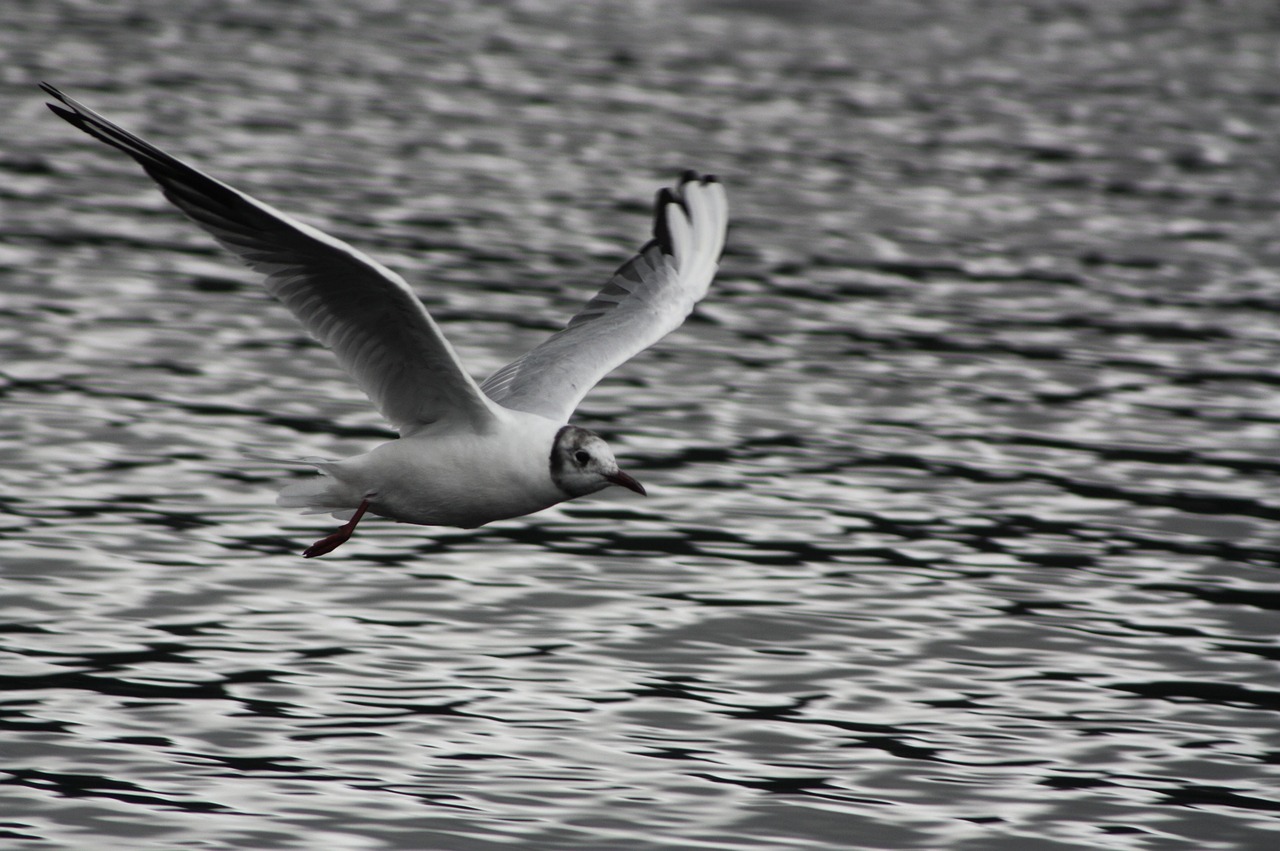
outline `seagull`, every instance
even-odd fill
[[[302,552],[308,558],[327,554],[348,540],[366,513],[412,524],[469,528],[524,515],[616,485],[645,496],[645,488],[619,466],[612,450],[598,434],[567,422],[586,393],[608,373],[679,327],[707,292],[723,252],[728,222],[725,192],[717,177],[686,171],[675,186],[656,193],[653,235],[559,331],[479,384],[468,373],[440,329],[403,278],[355,248],[208,175],[124,129],[45,82],[40,87],[59,103],[46,105],[63,120],[136,160],[178,209],[248,265],[265,275],[264,285],[338,361],[400,436],[365,453],[337,461],[307,459],[322,475],[283,487],[276,502],[312,513],[329,513],[346,523]]]

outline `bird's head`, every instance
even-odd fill
[[[619,485],[642,495],[647,494],[642,485],[627,473],[621,471],[611,449],[600,436],[588,430],[567,424],[558,431],[554,440],[550,460],[551,475],[555,484],[572,498],[596,492],[612,485]]]

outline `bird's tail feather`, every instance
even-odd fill
[[[332,477],[330,468],[333,463],[317,458],[306,458],[305,462],[313,465],[323,475],[288,484],[282,488],[277,497],[276,503],[282,507],[303,508],[302,514],[316,514],[329,513],[339,519],[349,519],[356,509],[350,506],[351,496],[348,487],[342,482]]]

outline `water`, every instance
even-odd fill
[[[1270,3],[718,3],[105,3],[13,1],[0,34],[5,119],[0,240],[0,838],[11,848],[424,849],[1229,849],[1273,847],[1280,825],[1277,620],[1280,224],[1276,16]],[[603,432],[653,495],[608,494],[476,531],[432,530],[371,521],[335,556],[309,563],[296,553],[332,526],[273,506],[277,483],[299,472],[270,458],[357,453],[390,433],[328,357],[206,238],[172,212],[134,166],[48,115],[33,82],[43,78],[233,182],[348,239],[406,274],[479,376],[550,333],[644,237],[650,193],[687,166],[723,175],[735,223],[719,283],[697,318],[588,396],[578,421]]]

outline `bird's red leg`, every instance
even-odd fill
[[[315,542],[302,553],[305,558],[310,558],[320,556],[330,552],[335,549],[350,538],[356,526],[366,512],[369,506],[369,500],[364,498],[352,517],[341,527],[333,533]]]

